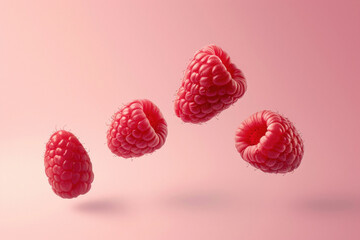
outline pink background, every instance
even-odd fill
[[[0,0],[0,213],[0,239],[167,239],[215,239],[360,239],[360,213],[359,140],[360,130],[359,85],[360,65],[360,1],[166,1],[50,1],[46,0],[20,1]],[[216,118],[204,125],[183,124],[173,113],[173,100],[184,70],[195,51],[211,42],[217,44],[227,51],[236,65],[243,70],[248,81],[248,90],[243,98]],[[238,125],[251,114],[264,108],[278,111],[293,121],[305,140],[305,155],[299,168],[291,174],[273,175],[257,171],[242,160],[234,146],[234,132]],[[158,105],[168,122],[169,135],[163,148],[153,154],[132,161],[114,157],[106,146],[106,129],[112,115],[121,105],[137,98],[148,98]],[[71,200],[62,200],[51,191],[44,172],[43,157],[46,141],[56,129],[72,130],[89,151],[96,176],[91,190],[87,195]]]

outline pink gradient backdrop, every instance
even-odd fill
[[[0,129],[0,239],[178,239],[359,239],[360,215],[359,139],[360,131],[359,85],[360,67],[360,1],[162,1],[12,1],[0,0]],[[200,126],[182,123],[173,112],[174,96],[187,63],[195,51],[210,43],[218,44],[229,53],[234,63],[243,70],[248,81],[248,90],[243,98],[212,121]],[[305,154],[302,164],[294,173],[283,175],[271,175],[256,171],[242,160],[234,146],[234,133],[239,123],[253,113],[265,109],[279,111],[292,120],[305,140]],[[107,148],[105,136],[110,117],[121,104],[137,98],[148,98],[158,105],[168,122],[169,134],[164,147],[153,154],[132,161],[114,157]],[[43,158],[45,144],[53,130],[62,128],[73,131],[88,150],[94,166],[95,178],[92,189],[87,195],[71,200],[63,200],[53,194],[44,173]]]

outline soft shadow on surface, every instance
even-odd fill
[[[192,210],[196,209],[213,210],[225,208],[231,205],[235,202],[235,199],[236,198],[224,193],[208,192],[183,192],[175,194],[166,196],[162,201],[163,204],[168,207]]]
[[[126,207],[124,203],[117,199],[99,199],[95,200],[92,200],[80,203],[76,205],[75,204],[75,209],[80,212],[92,214],[108,214],[113,215],[111,214],[118,215],[125,214],[128,212],[128,208]]]
[[[343,213],[352,212],[360,212],[360,199],[356,197],[352,196],[321,196],[317,197],[299,200],[296,205],[300,210],[322,213],[338,213],[345,212]]]

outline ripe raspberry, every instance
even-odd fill
[[[89,191],[94,178],[92,167],[89,156],[83,146],[76,137],[68,131],[61,130],[54,133],[50,138],[46,146],[46,150],[44,160],[46,174],[54,192],[62,198],[74,198]]]
[[[194,57],[186,69],[182,84],[177,93],[175,104],[175,114],[185,122],[199,123],[208,121],[242,97],[246,90],[246,81],[242,72],[234,64],[230,62],[230,58],[226,52],[216,45],[210,45],[195,53]]]
[[[276,113],[266,110],[254,114],[244,121],[236,131],[235,144],[237,150],[241,155],[243,159],[255,167],[265,172],[274,173],[282,173],[291,172],[299,166],[303,156],[304,150],[303,142],[299,134],[292,123],[286,118]]]
[[[151,153],[163,146],[167,135],[167,124],[158,107],[149,100],[143,99],[145,100],[136,100],[124,106],[113,116],[113,120],[107,134],[107,138],[108,146],[112,152],[118,156],[126,158],[138,157],[148,153]]]

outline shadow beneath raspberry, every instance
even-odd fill
[[[124,203],[117,199],[98,199],[96,200],[92,200],[83,202],[78,204],[74,206],[75,210],[76,210],[83,213],[92,214],[114,215],[120,215],[128,213],[128,209]]]
[[[351,212],[356,213],[360,213],[360,198],[352,196],[320,196],[316,197],[299,200],[296,205],[300,210],[315,213],[347,213]]]
[[[193,210],[217,210],[226,208],[232,206],[236,202],[234,197],[228,194],[219,192],[184,192],[175,194],[168,196],[161,201],[165,206],[176,209]]]

